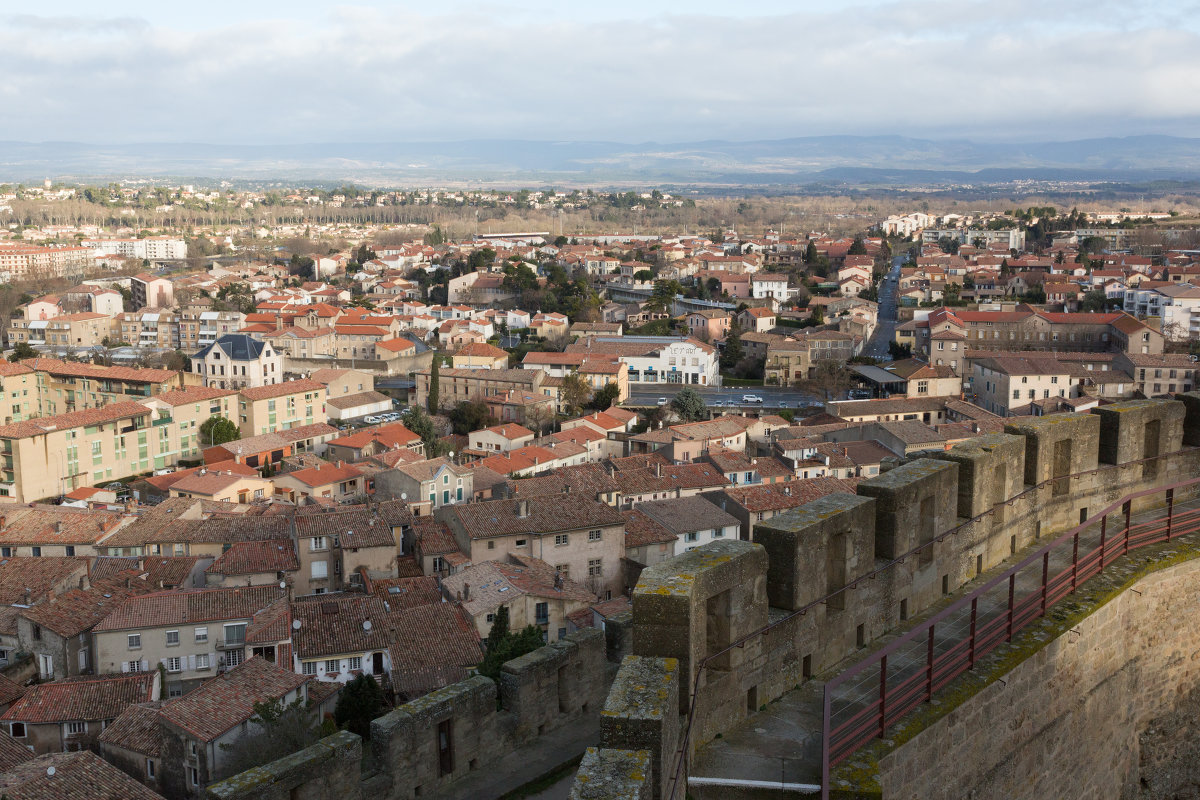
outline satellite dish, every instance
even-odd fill
[[[407,499],[407,493],[403,492],[402,491],[401,497],[402,501],[406,501]]]
[[[52,777],[56,774],[56,768],[53,766],[49,766],[46,771],[47,776]]]
[[[363,620],[362,626],[365,631],[370,631],[372,627],[372,624],[370,620]]]
[[[294,619],[292,623],[292,627],[294,630],[298,630],[302,627],[302,623],[300,619]]]
[[[278,587],[285,590],[287,585],[285,580],[281,580]]]

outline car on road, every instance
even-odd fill
[[[752,394],[744,394],[742,397],[742,401],[748,403],[760,403],[764,402],[763,398],[760,396]]]
[[[854,399],[859,400],[866,399],[870,399],[872,395],[870,391],[865,389],[857,389],[855,390],[851,390],[848,394],[849,399]]]
[[[660,406],[664,406],[668,403],[667,398],[663,397],[659,397],[657,401],[657,405]]]
[[[786,408],[789,406],[788,405],[787,401],[779,401],[778,406],[780,408]]]

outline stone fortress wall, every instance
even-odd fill
[[[373,722],[368,772],[330,781],[331,765],[356,760],[363,747],[352,734],[338,734],[305,751],[209,787],[212,798],[248,800],[458,797],[462,779],[601,706],[599,743],[584,756],[571,791],[574,798],[657,798],[684,798],[688,763],[697,746],[736,726],[758,709],[816,675],[826,673],[885,634],[1026,547],[1066,529],[1130,493],[1200,476],[1200,410],[1200,392],[1172,401],[1134,401],[1106,406],[1086,415],[1064,414],[1010,424],[1005,433],[978,437],[950,449],[912,458],[859,485],[857,493],[827,496],[755,527],[755,541],[715,542],[644,570],[633,596],[632,620],[611,619],[606,632],[583,631],[507,665],[499,687],[479,676],[412,702]],[[453,765],[441,764],[437,736],[448,729],[456,738]],[[610,690],[605,679],[607,658],[625,656]],[[681,750],[685,756],[678,784],[670,780]]]
[[[688,764],[697,747],[739,724],[764,705],[817,675],[829,672],[914,615],[931,608],[981,574],[1031,545],[1065,531],[1125,496],[1147,488],[1175,484],[1200,474],[1200,397],[1194,393],[1179,400],[1146,400],[1112,404],[1088,414],[1064,414],[1013,423],[1001,434],[983,436],[903,463],[858,485],[857,495],[830,495],[755,526],[754,542],[716,542],[644,570],[633,594],[633,653],[625,658],[603,712],[600,743],[584,759],[573,790],[575,798],[685,797]],[[1133,513],[1162,502],[1162,495],[1134,500]],[[682,763],[678,784],[672,781],[675,764]],[[628,767],[649,762],[649,772]],[[1178,492],[1176,503],[1193,495]]]
[[[350,800],[361,797],[376,800],[410,800],[414,798],[477,798],[479,780],[502,758],[538,742],[551,740],[568,726],[598,714],[611,678],[605,652],[605,634],[597,629],[586,629],[504,664],[498,685],[486,676],[475,676],[410,702],[373,721],[365,759],[363,741],[345,730],[293,755],[209,786],[208,797],[229,800]]]

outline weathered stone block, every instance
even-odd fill
[[[921,457],[878,476],[863,481],[857,488],[858,495],[875,498],[875,556],[891,560],[909,552],[918,546],[932,542],[936,537],[956,524],[958,499],[958,465],[953,462]],[[930,545],[921,552],[922,565],[934,556]]]
[[[223,780],[208,787],[208,797],[212,800],[292,800],[296,798],[321,800],[345,795],[348,786],[355,793],[359,781],[362,744],[360,737],[347,731],[342,731],[323,739],[309,747],[280,759]]]
[[[1009,434],[991,434],[974,438],[956,445],[949,450],[932,456],[937,459],[956,462],[959,466],[957,516],[969,519],[980,515],[1022,491],[1024,480],[1025,441],[1022,437]]]
[[[684,685],[692,685],[695,671],[706,657],[719,653],[708,665],[714,669],[733,669],[744,660],[756,655],[758,644],[726,652],[731,643],[766,625],[767,618],[766,576],[768,556],[760,545],[738,540],[711,543],[644,570],[633,593],[634,649],[636,655],[659,656],[679,659]],[[680,704],[688,702],[686,692],[680,695]]]
[[[635,751],[604,749],[589,747],[586,752],[568,796],[569,800],[649,800],[652,796],[652,784],[649,751]]]
[[[605,747],[629,750],[648,750],[651,755],[655,799],[663,796],[664,780],[671,768],[679,740],[679,694],[688,690],[680,685],[680,665],[677,659],[628,656],[624,660],[607,698],[601,717],[601,744]]]
[[[1099,446],[1098,455],[1101,463],[1118,464],[1153,458],[1179,449],[1183,436],[1183,428],[1186,409],[1181,401],[1145,399],[1116,403],[1092,409],[1091,413],[1100,419]]]
[[[1098,463],[1100,418],[1090,414],[1063,413],[1032,419],[1005,425],[1005,432],[1026,437],[1025,472],[1024,483],[1034,485],[1055,478],[1062,479],[1055,484],[1054,496],[1070,494],[1070,482],[1065,476],[1095,469]]]
[[[824,497],[759,524],[755,530],[755,541],[764,547],[768,556],[767,593],[770,606],[792,610],[797,610],[870,572],[874,564],[875,536],[875,499],[868,497],[838,493]]]

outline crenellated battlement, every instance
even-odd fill
[[[580,789],[606,773],[608,760],[625,765],[635,752],[649,751],[658,771],[646,777],[644,788],[654,797],[684,797],[688,767],[697,747],[730,730],[765,705],[822,674],[832,675],[873,641],[953,597],[971,581],[1029,547],[1077,525],[1119,499],[1150,488],[1175,484],[1200,475],[1200,394],[1192,393],[1181,400],[1141,400],[1104,406],[1089,414],[1062,414],[1012,423],[1001,434],[982,436],[941,451],[909,459],[858,486],[856,495],[830,495],[755,526],[753,542],[717,542],[646,569],[633,593],[633,654],[623,661],[616,686],[646,672],[647,660],[677,659],[679,670],[659,677],[679,699],[678,727],[663,725],[659,742],[636,736],[608,735],[578,774],[576,797],[598,797]],[[1130,501],[1129,514],[1163,502],[1160,493]],[[612,731],[621,731],[620,718],[611,721]]]

